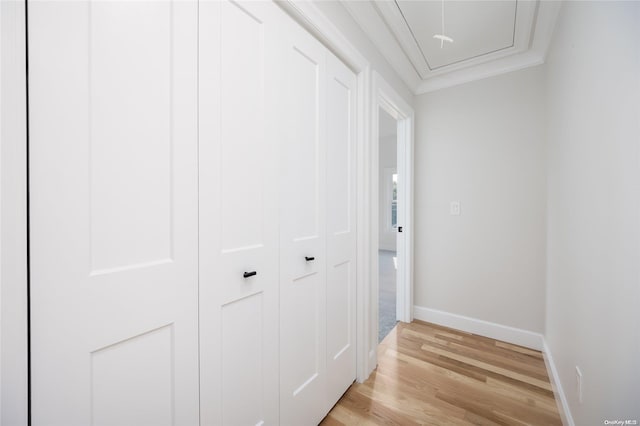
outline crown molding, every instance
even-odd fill
[[[527,12],[520,18],[522,23],[527,23],[524,29],[519,30],[517,37],[524,41],[511,48],[492,56],[474,59],[442,69],[423,78],[410,60],[408,55],[377,8],[377,4],[372,1],[347,1],[343,3],[346,9],[371,40],[413,93],[417,95],[534,66],[544,63],[562,2],[543,0],[527,3]],[[529,35],[524,33],[530,31]]]
[[[527,51],[531,45],[532,29],[538,5],[537,1],[519,0],[515,20],[514,40],[510,46],[505,46],[495,51],[481,54],[475,57],[431,69],[434,64],[429,65],[426,60],[398,6],[395,2],[385,1],[375,1],[371,3],[391,33],[396,36],[399,44],[403,46],[403,50],[410,60],[422,80],[427,80],[436,76],[446,74],[453,71],[470,67],[476,65]]]
[[[445,74],[424,80],[415,90],[415,94],[418,95],[474,81],[518,70],[542,64],[545,60],[538,52],[529,51],[527,52],[518,54],[496,60]]]
[[[344,1],[342,4],[355,21],[358,24],[394,70],[414,94],[421,82],[421,78],[415,69],[393,34],[388,28],[386,24],[375,9],[374,5],[369,1]]]

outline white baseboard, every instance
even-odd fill
[[[491,338],[537,350],[543,350],[543,346],[544,340],[542,334],[499,324],[429,308],[418,306],[414,306],[414,318],[420,320]]]
[[[546,339],[543,343],[543,349],[544,359],[547,370],[552,386],[555,398],[562,421],[564,426],[575,426],[565,394],[562,387],[561,383],[550,349],[547,344]]]

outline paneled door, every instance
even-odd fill
[[[33,426],[198,425],[198,288],[197,3],[176,1],[132,2],[35,2],[29,2],[31,269],[31,396]]]
[[[327,259],[326,294],[326,320],[327,410],[332,407],[356,378],[356,180],[356,78],[352,71],[332,54],[327,52],[327,102],[326,106],[327,150],[326,255]]]
[[[277,114],[275,103],[280,97],[281,78],[278,69],[282,68],[284,51],[278,42],[280,20],[285,18],[283,12],[272,2],[242,2],[213,1],[200,3],[200,279],[201,391],[201,425],[253,425],[278,423],[278,282],[279,278],[278,189],[278,140],[275,134],[285,121]]]
[[[280,150],[281,161],[280,284],[280,312],[281,424],[286,425],[298,425],[317,424],[326,413],[326,263],[326,125],[326,48],[297,25],[291,23],[283,29],[287,32],[285,45],[286,55],[283,72],[286,77],[287,87],[284,93],[285,105],[281,115],[287,118]]]

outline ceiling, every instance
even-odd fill
[[[453,1],[449,0],[441,1],[421,0],[347,0],[342,3],[356,21],[410,88],[417,94],[543,63],[559,8],[559,2],[528,0],[481,0]],[[432,36],[443,33],[442,20],[444,10],[444,35],[451,38],[454,42],[441,42]]]

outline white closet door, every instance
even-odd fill
[[[277,153],[278,139],[273,135],[278,126],[278,116],[273,104],[280,97],[277,71],[283,61],[276,39],[279,20],[285,16],[272,2],[212,2],[200,3],[200,307],[201,365],[201,425],[250,425],[278,423],[278,279],[279,259]]]
[[[327,224],[327,274],[326,295],[327,315],[326,346],[328,411],[356,379],[356,180],[356,77],[340,60],[330,53],[327,53],[327,206],[326,210]]]
[[[284,73],[287,86],[284,95],[286,105],[281,113],[285,132],[281,147],[281,199],[280,312],[281,424],[286,425],[297,425],[317,424],[325,414],[326,388],[326,243],[325,239],[326,191],[325,95],[326,91],[325,48],[297,25],[289,23],[285,40],[286,56]]]
[[[198,272],[197,77],[197,3],[156,1],[152,2],[29,2],[31,230],[31,389],[33,426],[194,425],[198,423]]]

